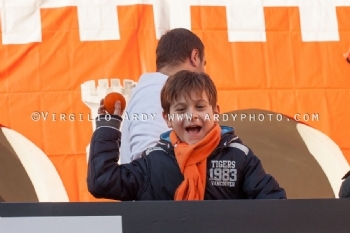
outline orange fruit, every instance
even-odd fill
[[[113,114],[115,109],[115,104],[117,100],[119,100],[121,104],[121,111],[123,112],[125,108],[126,104],[126,101],[123,95],[119,93],[115,92],[110,92],[112,93],[107,94],[105,98],[104,99],[103,104],[104,102],[105,109],[109,114]]]

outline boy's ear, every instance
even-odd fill
[[[172,126],[171,122],[168,117],[168,114],[164,112],[162,112],[163,119],[165,120],[168,127],[171,128],[172,128]]]
[[[199,56],[199,52],[198,49],[193,49],[191,53],[190,62],[192,66],[196,67],[200,65],[201,61]]]
[[[219,105],[216,105],[215,109],[214,107],[214,114],[220,114],[220,109]]]
[[[218,104],[214,109],[214,113],[215,115],[219,115],[220,113],[220,108]],[[215,120],[216,123],[220,122],[216,120]],[[215,116],[214,119],[217,119]]]

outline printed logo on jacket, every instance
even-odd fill
[[[212,186],[220,186],[235,187],[235,181],[237,181],[237,170],[235,167],[236,163],[235,161],[227,160],[212,160],[211,163],[210,173],[210,177],[209,179]]]

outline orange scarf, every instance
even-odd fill
[[[184,176],[184,180],[176,190],[174,200],[204,200],[204,195],[206,183],[206,176],[207,158],[215,149],[218,145],[220,141],[221,137],[221,127],[216,123],[213,128],[202,140],[197,143],[193,145],[189,145],[186,143],[180,141],[173,130],[170,134],[170,141],[174,146],[175,156],[180,168],[180,170]]]

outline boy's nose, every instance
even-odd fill
[[[200,119],[199,114],[195,113],[197,112],[192,112],[191,115],[191,121],[198,121]]]

